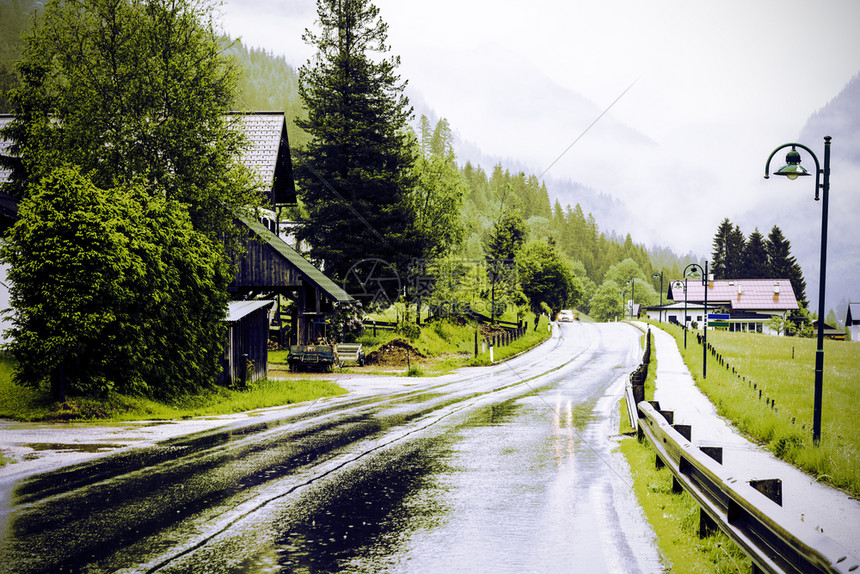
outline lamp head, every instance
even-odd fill
[[[800,165],[801,159],[800,155],[793,146],[786,156],[786,165],[775,172],[775,175],[781,175],[786,177],[791,180],[795,180],[798,176],[806,176],[811,175],[804,167]]]

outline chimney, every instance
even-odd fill
[[[738,282],[737,287],[737,291],[738,295],[741,295],[743,293],[743,289],[741,284],[742,283]]]
[[[774,292],[775,294],[779,294],[780,292],[780,284],[779,282],[775,282],[774,285]]]

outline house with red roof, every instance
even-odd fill
[[[707,317],[707,327],[725,329],[731,331],[780,334],[768,328],[767,323],[774,315],[786,319],[791,311],[797,310],[799,306],[790,281],[786,279],[725,279],[709,281],[707,289],[707,313],[702,318]],[[705,287],[700,279],[687,279],[686,288],[684,280],[670,282],[668,297],[677,304],[687,302],[688,306],[692,303],[699,305],[705,305]]]

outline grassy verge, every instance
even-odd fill
[[[708,340],[720,357],[708,354],[707,379],[702,378],[702,349],[694,334],[688,333],[687,350],[683,349],[683,331],[678,327],[663,324],[663,328],[676,338],[682,355],[698,386],[716,406],[718,412],[733,422],[741,432],[767,448],[780,458],[808,472],[818,480],[839,488],[856,497],[860,496],[860,424],[854,410],[860,399],[860,345],[835,341],[825,341],[825,363],[821,442],[817,448],[812,441],[814,363],[816,339],[789,338],[756,334],[708,331]]]
[[[493,362],[496,362],[507,359],[530,349],[548,339],[551,335],[549,328],[549,319],[545,316],[541,316],[538,321],[537,327],[529,330],[520,338],[508,345],[499,347],[493,349]],[[491,364],[489,350],[481,352],[476,356],[466,361],[465,364],[471,366],[485,366]],[[530,321],[533,325],[533,317]]]
[[[647,519],[654,529],[662,557],[671,570],[678,572],[727,573],[751,571],[751,561],[732,541],[720,531],[704,538],[699,538],[699,508],[695,500],[686,493],[676,494],[672,492],[672,475],[668,467],[656,469],[654,452],[647,443],[640,443],[635,437],[622,439],[619,449],[630,465],[633,478],[633,488]]]
[[[56,421],[65,420],[100,421],[163,420],[226,414],[311,400],[347,392],[328,378],[301,378],[271,379],[257,382],[242,391],[217,387],[198,395],[187,396],[170,402],[161,402],[139,397],[113,395],[105,398],[71,397],[63,403],[54,402],[46,391],[18,387],[12,383],[13,362],[0,358],[0,418],[24,421]],[[419,337],[409,341],[410,345],[427,358],[397,372],[405,376],[419,376],[443,373],[463,366],[489,364],[489,352],[474,357],[475,325],[435,321],[422,327]],[[549,337],[547,317],[542,317],[537,329],[509,345],[495,349],[494,360],[501,360],[532,347]],[[379,330],[375,338],[369,331],[359,339],[368,353],[402,335]],[[287,351],[273,351],[269,353],[270,376],[286,375]],[[345,369],[345,372],[358,371],[364,374],[393,374],[389,369]]]
[[[7,359],[0,359],[0,418],[24,421],[55,421],[70,420],[112,422],[139,420],[167,420],[227,414],[312,400],[322,397],[342,394],[346,391],[329,380],[304,379],[300,380],[260,380],[242,391],[216,387],[208,392],[197,395],[189,395],[170,402],[161,402],[139,397],[115,395],[104,398],[70,397],[63,403],[54,402],[46,391],[23,388],[13,384],[11,379],[12,363]]]
[[[640,442],[633,436],[628,436],[620,441],[619,450],[626,458],[630,467],[634,491],[647,519],[654,529],[661,555],[669,567],[676,571],[725,573],[751,571],[751,561],[730,539],[720,532],[711,535],[703,539],[699,537],[699,506],[688,493],[672,493],[672,475],[667,466],[656,470],[655,459],[656,453],[646,441]],[[657,366],[656,349],[652,348],[649,370],[645,383],[645,400],[653,400]],[[627,411],[626,399],[622,399],[620,406],[620,435],[632,435],[636,431],[630,426]]]
[[[363,345],[366,356],[395,339],[401,339],[421,355],[422,359],[415,359],[409,367],[405,365],[396,372],[405,376],[439,375],[461,367],[470,366],[483,366],[491,364],[489,349],[482,345],[475,357],[475,337],[478,326],[472,323],[453,322],[443,319],[422,324],[418,336],[409,338],[397,332],[378,330],[375,337],[369,329],[355,340]],[[549,319],[545,316],[540,316],[536,330],[533,326],[520,338],[507,345],[494,348],[493,357],[494,362],[506,359],[530,349],[547,339],[551,334],[549,328]],[[352,373],[393,375],[391,368],[368,366],[360,369],[348,366],[340,372]],[[269,362],[279,368],[286,368],[289,351],[269,351]],[[525,324],[534,325],[535,317],[532,313],[525,317]],[[483,335],[479,339],[483,343]]]

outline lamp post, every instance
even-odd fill
[[[631,285],[631,298],[630,315],[631,321],[634,317],[635,297],[635,279],[631,278],[631,279],[627,281],[627,284]]]
[[[686,283],[688,274],[691,271],[701,274],[704,293],[703,342],[703,379],[707,377],[707,324],[708,302],[709,277],[708,274],[708,263],[706,260],[704,269],[699,265],[695,263],[687,265],[684,270],[684,277]],[[685,291],[685,309],[686,307],[686,289]]]
[[[663,280],[664,272],[662,271],[659,273],[653,273],[652,278],[660,277],[660,301],[659,320],[662,324],[663,302]]]
[[[684,312],[682,324],[682,328],[684,332],[684,347],[686,350],[686,334],[687,312],[687,280],[685,276],[683,286],[684,288]],[[673,281],[673,288],[680,288],[682,284],[680,280]]]
[[[824,351],[823,344],[823,325],[825,309],[825,288],[829,190],[831,136],[824,136],[824,162],[822,170],[818,158],[810,148],[798,143],[789,143],[781,145],[772,152],[768,158],[765,168],[765,178],[769,178],[769,171],[770,161],[778,151],[787,147],[792,147],[786,156],[786,165],[776,171],[774,175],[781,175],[793,180],[800,176],[812,175],[800,165],[801,157],[796,148],[804,149],[812,158],[815,164],[815,177],[814,200],[819,201],[819,189],[821,192],[822,210],[818,318],[817,347],[815,365],[813,429],[813,441],[817,446],[820,441],[823,386]]]

